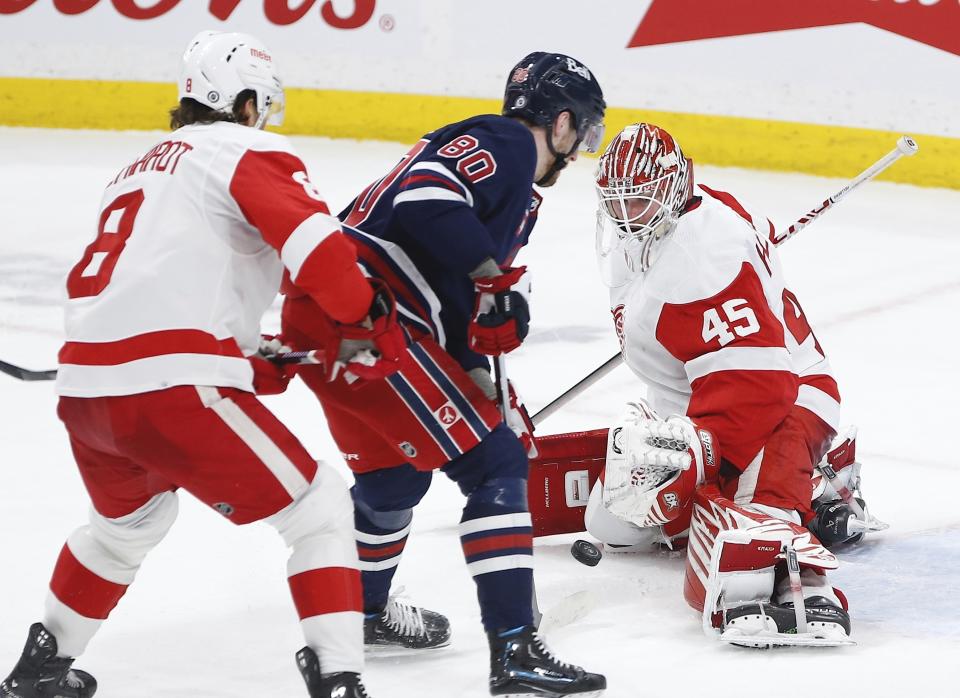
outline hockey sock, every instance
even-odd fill
[[[61,552],[54,569],[45,606],[44,625],[57,640],[59,657],[75,657],[82,654],[90,640],[132,583],[145,557],[163,538],[176,518],[178,509],[176,495],[170,491],[157,495],[135,511],[118,518],[107,518],[92,510],[89,523],[73,532]]]
[[[488,631],[532,625],[532,524],[526,501],[526,481],[521,478],[504,477],[488,480],[476,488],[468,497],[460,525],[461,542],[468,568],[476,584],[484,627]]]
[[[291,552],[287,565],[288,582],[307,645],[317,653],[323,673],[362,671],[363,664],[362,594],[353,529],[353,503],[338,474],[327,464],[320,462],[315,478],[309,489],[287,508],[266,520],[278,530]]]
[[[361,502],[356,502],[355,533],[360,564],[363,589],[364,611],[368,614],[378,613],[384,609],[388,601],[392,580],[399,564],[409,534],[412,515],[410,510],[398,512],[372,512],[379,526],[372,522]]]

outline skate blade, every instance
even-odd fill
[[[817,637],[809,633],[803,634],[764,633],[746,634],[734,628],[724,631],[719,637],[721,642],[754,649],[767,649],[775,647],[836,647],[857,645],[856,641],[849,638],[827,638]]]
[[[543,636],[552,631],[576,622],[590,613],[597,605],[596,595],[588,590],[583,590],[574,593],[562,599],[556,604],[544,612],[537,630]]]
[[[364,655],[371,660],[382,659],[432,653],[437,651],[447,649],[452,645],[449,640],[447,643],[433,647],[419,648],[413,648],[400,645],[392,645],[376,644],[364,645]]]
[[[598,691],[587,691],[583,693],[555,693],[551,691],[543,691],[539,693],[503,693],[496,698],[537,698],[538,695],[544,698],[596,698],[603,695],[605,688],[602,688]]]

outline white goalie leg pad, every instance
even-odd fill
[[[747,602],[770,600],[774,595],[775,568],[783,559],[783,547],[788,545],[795,549],[800,566],[817,570],[835,569],[839,564],[836,557],[816,541],[806,529],[790,521],[782,520],[751,506],[741,506],[722,496],[715,484],[698,488],[690,529],[684,594],[688,603],[702,612],[702,622],[705,633],[713,636],[721,626],[724,608]]]

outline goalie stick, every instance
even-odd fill
[[[910,156],[916,153],[919,147],[915,140],[905,135],[898,139],[896,147],[850,181],[842,188],[819,205],[805,214],[793,224],[782,234],[771,233],[769,239],[775,246],[779,246],[810,224],[855,189],[888,168],[903,156]],[[532,417],[533,424],[537,426],[621,364],[624,359],[619,351],[566,391],[549,403]]]

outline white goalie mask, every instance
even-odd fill
[[[627,282],[638,272],[646,271],[652,263],[655,244],[674,229],[690,197],[692,189],[692,162],[683,155],[679,146],[667,132],[654,125],[641,123],[627,126],[609,144],[600,159],[596,176],[596,188],[599,199],[596,241],[596,249],[605,283],[612,288]]]
[[[257,120],[256,127],[261,128],[266,124],[278,126],[282,124],[284,108],[284,91],[272,54],[261,41],[247,34],[203,31],[191,40],[183,56],[178,86],[178,99],[190,98],[219,112],[231,113],[237,96],[242,90],[253,90],[256,95]]]

